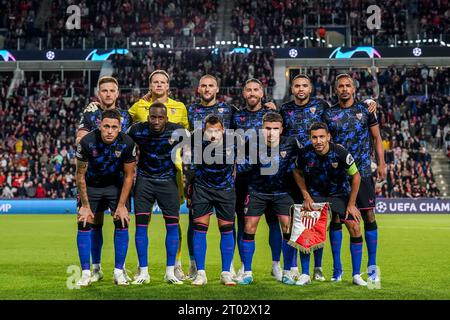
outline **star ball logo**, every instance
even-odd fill
[[[289,56],[292,58],[296,58],[298,55],[298,51],[295,49],[290,49],[289,52]]]
[[[421,48],[417,47],[412,50],[413,55],[417,57],[422,55],[422,51]]]
[[[378,203],[377,201],[376,207],[376,211],[380,213],[384,213],[387,209],[387,204],[385,202],[381,201],[379,201]]]
[[[46,54],[46,58],[49,60],[53,60],[55,57],[55,53],[52,51],[48,51]]]

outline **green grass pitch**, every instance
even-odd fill
[[[74,215],[2,215],[0,219],[0,300],[9,299],[219,299],[227,300],[268,299],[450,299],[449,255],[450,235],[450,215],[381,215],[377,217],[380,238],[378,260],[381,271],[382,281],[381,289],[377,290],[353,286],[351,282],[351,265],[348,232],[344,230],[342,257],[344,268],[344,278],[342,283],[314,283],[305,287],[287,286],[273,280],[270,275],[271,261],[266,222],[261,221],[256,238],[256,252],[253,263],[255,283],[249,286],[225,287],[219,283],[220,267],[219,234],[216,220],[213,215],[208,237],[208,247],[206,265],[209,283],[203,287],[192,287],[188,281],[179,287],[162,282],[165,269],[165,252],[164,245],[165,231],[162,215],[153,215],[149,230],[149,267],[151,278],[151,284],[140,286],[118,287],[112,283],[113,257],[113,225],[110,217],[105,217],[102,263],[105,274],[104,280],[87,288],[68,290],[66,283],[68,278],[67,267],[79,264],[76,246],[76,224]],[[137,262],[134,240],[134,227],[130,227],[130,244],[127,259],[127,269],[135,271]],[[188,270],[188,254],[186,242],[187,216],[183,215],[181,219],[183,230],[183,269]],[[330,279],[332,262],[330,248],[327,241],[323,260],[325,276]],[[364,246],[363,269],[367,262],[367,252]]]

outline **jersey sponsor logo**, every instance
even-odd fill
[[[313,162],[308,162],[307,166],[308,164],[308,167],[314,167],[315,163]]]
[[[334,162],[330,165],[332,165],[332,167],[336,169],[338,166],[338,162]]]
[[[359,120],[363,119],[362,118],[362,113],[357,113],[356,116],[358,119]]]
[[[244,116],[240,116],[240,122],[244,122],[246,119],[246,117]]]
[[[280,151],[280,156],[283,158],[285,158],[287,154],[287,151]]]
[[[119,158],[120,158],[122,152],[121,151],[117,151],[116,149],[115,153],[116,157]]]
[[[288,111],[288,115],[291,117],[293,115],[293,111]]]
[[[315,107],[311,107],[310,109],[311,113],[315,114],[316,110],[316,108]]]
[[[348,166],[349,164],[349,166],[353,164],[354,163],[354,159],[352,155],[350,154],[348,154],[346,158],[346,162]]]

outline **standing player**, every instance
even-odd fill
[[[312,84],[310,78],[304,74],[299,74],[292,80],[291,91],[295,100],[283,104],[280,109],[280,113],[283,117],[285,130],[284,133],[286,136],[295,137],[303,147],[309,144],[309,136],[308,131],[311,124],[318,121],[322,121],[322,117],[325,111],[329,106],[327,102],[321,99],[316,99],[311,97],[312,89]],[[314,272],[313,279],[320,281],[325,281],[322,269],[322,265],[323,247],[314,251]],[[302,203],[303,201],[301,194],[292,177],[290,178],[291,190],[291,195],[296,203]],[[297,264],[297,250],[295,250],[292,266],[296,277],[299,276]]]
[[[339,144],[330,143],[331,137],[327,125],[321,122],[317,122],[311,125],[310,134],[311,144],[300,150],[294,173],[295,179],[302,193],[304,200],[303,205],[306,210],[313,211],[313,202],[330,202],[333,215],[333,221],[339,220],[339,223],[331,222],[330,231],[337,226],[341,226],[340,221],[344,222],[350,234],[350,246],[353,270],[353,283],[364,287],[367,283],[361,278],[360,271],[362,256],[362,236],[359,224],[361,219],[360,213],[356,207],[356,200],[361,179],[355,162],[351,154]],[[301,255],[302,273],[295,285],[305,285],[310,283],[309,268],[310,254]],[[334,266],[343,269],[340,265],[340,252],[333,251]],[[348,176],[352,179],[351,189],[348,181]]]
[[[139,122],[130,127],[128,133],[138,146],[140,151],[134,197],[136,221],[136,231],[135,240],[139,263],[139,272],[132,284],[150,283],[150,277],[148,271],[148,227],[152,207],[157,200],[162,212],[166,226],[166,252],[167,256],[164,280],[169,283],[176,284],[184,284],[174,275],[175,263],[179,240],[179,196],[176,178],[177,169],[171,158],[172,151],[178,143],[176,137],[180,133],[179,129],[184,130],[182,126],[168,122],[167,109],[163,103],[155,102],[149,109],[148,122]]]
[[[257,135],[258,130],[262,129],[263,117],[266,113],[272,110],[262,105],[262,101],[264,94],[262,83],[256,79],[250,79],[246,81],[243,90],[243,96],[246,103],[245,107],[233,114],[231,125],[232,129],[253,132]],[[248,199],[248,186],[250,178],[248,172],[238,172],[236,174],[236,211],[238,227],[237,230],[237,242],[240,256],[242,261],[242,254],[241,239],[244,231],[245,223],[245,204]],[[274,214],[266,214],[266,221],[269,227],[269,242],[272,253],[272,276],[281,282],[282,278],[282,271],[280,265],[281,248],[282,242],[282,237],[278,219]],[[242,276],[244,271],[243,262],[237,276]],[[246,139],[250,137],[245,136]]]
[[[329,104],[324,100],[311,97],[313,88],[311,80],[306,74],[299,74],[292,80],[291,91],[295,99],[281,106],[280,113],[283,117],[285,129],[284,134],[288,136],[292,136],[296,138],[302,146],[310,145],[309,136],[309,128],[315,122],[324,120],[324,112],[329,108]],[[319,281],[326,281],[323,275],[322,266],[323,248],[314,251],[314,272],[313,279]],[[291,182],[292,186],[291,195],[296,203],[302,203],[301,193],[292,177]],[[368,111],[372,113],[376,111],[376,102],[369,99],[366,101],[369,107]],[[297,253],[294,253],[293,270],[298,275],[297,260]]]
[[[282,249],[284,258],[284,269],[282,282],[286,284],[295,284],[290,270],[294,248],[288,244],[289,239],[290,207],[295,203],[288,192],[289,188],[287,177],[292,175],[293,165],[297,156],[298,148],[298,143],[295,138],[282,136],[283,124],[282,117],[277,113],[271,112],[264,115],[262,129],[264,138],[258,142],[258,146],[250,145],[250,148],[257,148],[257,164],[245,164],[241,170],[248,170],[252,178],[249,183],[249,200],[245,217],[245,227],[241,242],[244,266],[244,273],[238,283],[243,285],[247,285],[253,282],[252,261],[255,250],[255,235],[261,215],[265,212],[277,216],[283,233]],[[248,150],[251,154],[247,157],[247,161],[251,161],[252,150]]]
[[[204,121],[208,115],[213,114],[219,117],[225,130],[230,128],[232,116],[238,110],[235,106],[222,102],[218,102],[216,98],[219,91],[218,81],[216,77],[207,74],[201,77],[199,83],[197,90],[200,97],[200,102],[192,103],[188,108],[188,113],[189,129],[192,133],[195,130],[202,130],[203,128]],[[193,239],[194,231],[192,217],[192,211],[190,208],[189,213],[189,224],[187,238],[190,260],[190,265],[188,279],[195,280],[197,269],[194,255],[193,244]],[[192,186],[193,172],[188,172],[187,175],[188,187],[187,196],[189,205],[190,200],[189,198],[192,191]]]
[[[81,139],[91,131],[99,128],[103,111],[108,110],[116,110],[120,113],[121,129],[125,133],[131,124],[131,119],[127,111],[119,108],[116,103],[119,96],[119,92],[118,81],[112,77],[106,76],[99,78],[97,87],[98,89],[97,97],[100,102],[91,102],[83,111],[77,132],[76,143],[77,145]],[[101,254],[103,243],[103,236],[102,231],[104,216],[104,212],[95,212],[95,217],[92,225],[91,238],[92,242],[91,247],[91,251],[93,267],[92,282],[100,281],[103,277],[103,273],[101,267]]]
[[[377,226],[374,213],[375,201],[375,194],[374,183],[371,172],[371,145],[374,145],[378,161],[377,174],[379,180],[384,180],[385,176],[385,163],[381,137],[378,122],[375,114],[368,112],[366,103],[358,102],[354,100],[355,86],[352,77],[347,74],[341,74],[336,78],[335,89],[339,102],[331,108],[327,109],[324,115],[324,119],[328,126],[333,137],[334,142],[343,145],[354,157],[362,178],[357,200],[358,207],[361,211],[364,220],[365,234],[365,238],[369,257],[368,262],[369,277],[368,281],[375,282],[379,282],[380,280],[376,272],[376,255],[378,239]],[[342,236],[338,229],[332,239],[336,238],[334,250],[340,250]],[[339,269],[334,271],[333,280],[339,280],[341,276]]]
[[[129,241],[128,228],[129,218],[127,204],[134,177],[136,157],[135,145],[131,138],[121,132],[120,113],[116,110],[107,110],[102,113],[100,129],[96,129],[82,138],[77,147],[77,184],[80,197],[79,203],[77,244],[82,270],[82,276],[77,285],[87,286],[92,282],[90,268],[91,240],[91,227],[94,220],[94,214],[110,209],[114,219],[115,231],[114,236],[115,258],[114,280],[117,285],[128,285],[128,281],[123,271]]]
[[[228,285],[235,285],[230,270],[235,246],[233,234],[233,228],[235,217],[235,195],[233,174],[235,169],[235,150],[234,135],[224,135],[225,130],[221,119],[213,113],[205,118],[204,139],[198,141],[192,139],[191,147],[193,158],[195,178],[192,183],[192,218],[194,231],[193,240],[194,255],[197,268],[197,274],[191,285],[205,285],[207,281],[205,269],[206,247],[206,234],[208,230],[211,215],[214,209],[216,213],[221,237],[220,246],[222,261],[221,283]],[[201,148],[197,148],[196,144],[201,145]]]
[[[149,75],[149,92],[142,98],[137,101],[133,105],[128,111],[134,122],[146,122],[148,118],[150,106],[156,102],[162,103],[166,106],[167,110],[168,121],[172,123],[178,124],[188,129],[187,111],[185,105],[181,102],[174,100],[169,97],[170,89],[170,78],[168,73],[163,70],[156,70]],[[176,163],[177,171],[177,183],[180,196],[180,204],[184,203],[183,172],[181,157],[180,154]],[[180,243],[178,248],[175,269],[175,275],[180,280],[184,280],[185,276],[182,269],[181,262],[181,249],[182,235],[181,228],[179,228]]]

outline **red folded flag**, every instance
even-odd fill
[[[291,236],[289,242],[290,245],[295,247],[304,253],[310,253],[315,250],[323,247],[326,240],[326,233],[329,207],[329,203],[314,203],[314,207],[315,211],[306,211],[303,207],[303,205],[293,205],[291,213],[291,224],[290,228]]]

